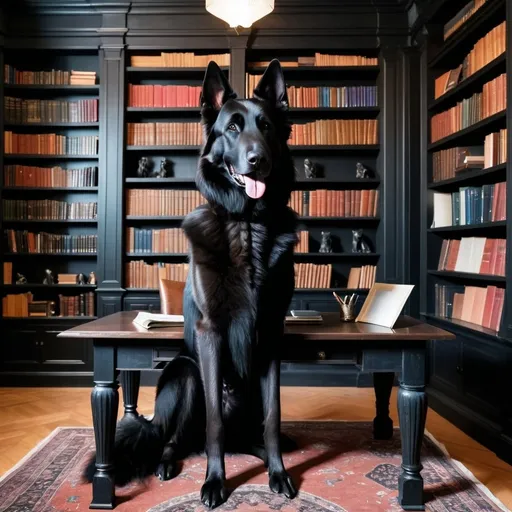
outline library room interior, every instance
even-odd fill
[[[1,0],[0,5],[0,267],[0,512],[116,510],[123,512],[279,511],[286,512],[512,511],[512,221],[512,162],[512,5],[512,0]]]

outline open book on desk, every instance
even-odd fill
[[[184,323],[184,315],[171,315],[159,314],[143,312],[139,312],[133,321],[134,324],[145,329],[182,326]]]

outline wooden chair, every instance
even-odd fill
[[[160,279],[159,284],[159,291],[161,303],[161,313],[167,314],[183,315],[183,298],[185,283],[183,282],[175,281],[164,279]]]

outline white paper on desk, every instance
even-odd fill
[[[414,285],[400,285],[380,283],[375,283],[371,289],[358,317],[354,321],[384,326],[389,328],[393,327],[414,287]]]

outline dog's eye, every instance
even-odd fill
[[[228,130],[231,131],[238,131],[238,128],[236,124],[234,123],[230,123],[228,126]]]
[[[266,121],[262,121],[261,126],[262,129],[266,131],[270,129],[270,123],[269,123]]]

